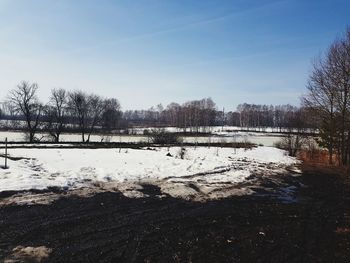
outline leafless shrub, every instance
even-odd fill
[[[178,134],[165,131],[165,129],[153,129],[150,133],[150,141],[155,144],[159,144],[163,145],[168,144],[176,144],[181,143],[181,139],[178,135]]]

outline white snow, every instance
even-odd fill
[[[180,147],[171,147],[168,152],[173,156],[167,156],[168,148],[156,148],[155,150],[137,149],[113,149],[10,149],[9,156],[26,158],[16,161],[8,160],[10,169],[0,169],[0,191],[17,190],[44,189],[50,186],[65,187],[70,189],[90,185],[95,182],[139,183],[146,182],[167,182],[167,189],[170,184],[194,182],[202,186],[204,191],[208,185],[219,183],[236,183],[244,181],[248,176],[260,169],[272,169],[265,166],[274,164],[277,170],[282,166],[292,165],[296,163],[296,159],[287,156],[284,151],[271,147],[259,147],[249,150],[237,149],[236,154],[233,148],[206,148],[202,147],[194,148],[186,148],[185,158],[181,159],[179,155]],[[0,162],[5,162],[1,156]]]
[[[264,133],[244,132],[233,132],[235,133],[228,132],[224,132],[220,135],[204,136],[189,136],[183,137],[183,142],[194,143],[227,143],[244,142],[246,141],[260,145],[259,144],[266,146],[273,146],[275,142],[279,141],[282,136],[278,134],[269,135]],[[149,142],[149,137],[142,135],[112,135],[108,136],[93,134],[90,139],[91,142],[122,142],[130,143]],[[9,142],[22,142],[26,141],[24,133],[11,131],[10,132],[0,131],[0,144],[5,141],[7,137]],[[81,142],[81,135],[77,133],[75,134],[63,133],[59,139],[63,142]],[[38,138],[43,138],[43,142],[50,140],[47,134],[39,133],[37,135]]]

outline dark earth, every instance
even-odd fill
[[[332,175],[307,168],[298,180],[306,187],[300,187],[297,191],[297,202],[287,203],[275,198],[259,194],[242,197],[233,197],[221,200],[202,202],[194,202],[169,197],[159,198],[159,189],[155,186],[146,186],[143,191],[151,197],[144,198],[128,198],[119,193],[106,192],[97,194],[92,197],[76,197],[62,198],[49,205],[14,205],[0,207],[0,260],[11,262],[40,262],[29,258],[15,258],[11,256],[16,246],[44,247],[53,249],[48,258],[44,258],[41,262],[350,262],[350,184],[347,176]]]

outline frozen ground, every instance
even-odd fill
[[[186,148],[184,159],[180,159],[180,147],[169,148],[143,149],[138,150],[134,149],[78,149],[10,149],[10,156],[17,158],[9,161],[10,169],[0,169],[0,191],[11,191],[37,189],[44,189],[48,187],[58,187],[68,190],[83,188],[102,188],[106,190],[119,190],[128,196],[138,196],[142,194],[137,190],[145,184],[154,184],[160,186],[164,193],[185,198],[219,198],[234,194],[246,194],[251,191],[243,187],[231,189],[234,185],[244,182],[253,176],[262,175],[266,176],[285,172],[286,168],[294,165],[298,162],[293,158],[287,156],[284,151],[271,147],[258,147],[250,150],[225,148],[206,148],[202,147],[194,148]],[[0,162],[4,161],[1,156]]]

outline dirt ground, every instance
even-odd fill
[[[0,259],[6,262],[350,262],[350,179],[317,171],[306,167],[303,176],[298,178],[302,186],[297,191],[297,202],[286,202],[258,193],[254,195],[228,198],[220,200],[201,202],[193,202],[162,195],[156,186],[145,186],[143,191],[150,196],[146,198],[128,198],[117,192],[99,193],[91,197],[70,196],[66,198],[61,198],[48,205],[13,205],[0,207]]]

